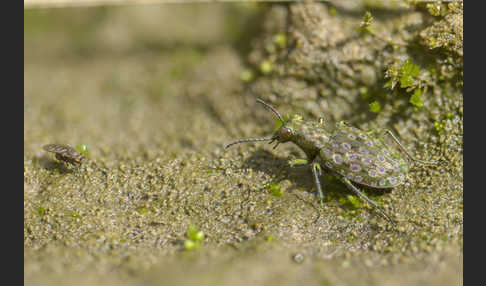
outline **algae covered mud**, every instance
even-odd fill
[[[246,285],[249,281],[257,284],[362,285],[461,285],[463,240],[462,117],[462,4],[389,4],[354,1],[333,1],[324,3],[181,5],[142,6],[25,10],[24,41],[24,280],[26,285],[152,285],[169,284]],[[325,199],[321,208],[310,169],[289,166],[288,161],[305,155],[295,147],[283,145],[277,150],[266,144],[248,144],[224,150],[224,145],[238,138],[270,134],[278,127],[271,115],[254,101],[258,97],[275,106],[286,120],[292,113],[316,120],[321,116],[333,123],[344,120],[363,130],[389,128],[418,159],[446,161],[438,166],[411,165],[406,183],[387,191],[363,188],[366,195],[394,216],[397,226],[393,228],[333,176],[321,177]],[[41,148],[51,142],[87,146],[86,160],[77,168],[61,164]]]

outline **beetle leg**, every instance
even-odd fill
[[[370,199],[360,191],[357,187],[353,185],[349,179],[341,175],[340,179],[345,185],[360,197],[367,201],[370,204],[382,214],[385,218],[391,222],[393,226],[396,226],[394,222],[386,212],[379,207],[375,202]]]
[[[314,179],[314,180],[318,193],[320,200],[320,204],[322,208],[323,206],[323,194],[319,178],[320,175],[322,174],[320,165],[316,162],[314,162],[310,164]]]
[[[306,159],[293,159],[295,160],[291,160],[288,162],[291,168],[292,167],[306,165],[308,164],[308,160]]]

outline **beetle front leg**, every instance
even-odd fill
[[[320,165],[316,162],[312,162],[310,166],[313,174],[314,180],[318,194],[319,195],[321,208],[323,207],[323,194],[320,182],[319,177],[322,173]]]
[[[291,166],[289,167],[292,167],[307,165],[308,164],[308,160],[306,159],[293,159],[295,160],[291,160],[287,163]]]

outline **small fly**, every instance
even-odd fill
[[[68,145],[62,144],[49,144],[42,147],[46,151],[54,153],[57,160],[65,162],[74,165],[80,165],[84,159],[85,157],[81,154],[74,148]]]

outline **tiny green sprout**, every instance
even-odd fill
[[[447,12],[447,7],[444,5],[440,3],[428,3],[426,6],[427,9],[429,13],[433,16],[444,16]]]
[[[268,60],[264,60],[260,65],[260,71],[264,74],[268,74],[272,72],[273,68],[273,64]]]
[[[450,112],[449,111],[446,115],[447,120],[448,119],[452,119],[453,118],[453,114]]]
[[[370,110],[370,112],[377,113],[379,113],[381,110],[381,106],[379,102],[377,101],[375,101],[369,104]]]
[[[79,144],[74,147],[80,154],[81,154],[86,157],[87,157],[89,153],[88,148],[86,144]]]
[[[353,209],[357,209],[360,208],[360,202],[358,197],[350,195],[347,195],[346,197],[349,207],[350,205]]]
[[[339,13],[338,12],[336,8],[332,7],[329,9],[329,12],[330,16],[334,17],[335,16]]]
[[[273,40],[273,41],[277,46],[281,48],[285,48],[287,42],[286,35],[282,33],[281,33],[274,35]]]
[[[43,215],[46,213],[45,207],[44,209],[42,206],[39,206],[36,210],[38,214],[42,216]]]
[[[268,183],[266,187],[270,194],[277,197],[281,197],[282,196],[282,192],[280,188],[279,183]]]
[[[359,28],[360,33],[369,33],[370,31],[370,26],[373,20],[373,17],[372,17],[370,12],[367,11],[363,17]]]
[[[434,123],[434,127],[436,131],[438,134],[442,134],[444,128],[443,123],[439,121],[435,121]]]
[[[204,240],[204,236],[205,236],[203,232],[198,230],[196,226],[192,225],[190,225],[187,230],[186,232],[186,236],[188,239],[184,241],[184,248],[189,251],[199,249],[201,245],[199,244]]]
[[[359,88],[359,92],[362,98],[365,100],[370,97],[369,91],[367,87],[364,86]]]
[[[203,232],[198,230],[196,226],[192,225],[190,225],[186,233],[186,235],[189,239],[190,240],[196,242],[200,242],[204,240],[204,234]]]
[[[73,211],[72,210],[71,215],[73,218],[80,218],[81,216],[75,212]]]
[[[244,82],[248,82],[252,81],[254,76],[253,75],[252,71],[247,69],[245,70],[243,70],[240,74],[240,79]]]
[[[353,236],[349,236],[347,239],[348,242],[353,242],[355,239],[355,237]]]
[[[189,251],[196,250],[200,248],[200,244],[199,242],[195,242],[191,240],[185,240],[184,243],[184,248]]]
[[[272,242],[276,239],[274,237],[269,235],[269,237],[268,235],[266,239],[267,241],[268,242]]]
[[[145,207],[140,207],[136,208],[136,211],[141,214],[144,214],[148,212],[148,209]]]
[[[421,95],[421,89],[417,88],[411,96],[409,102],[415,106],[418,107],[422,107],[423,105],[423,103]]]
[[[412,62],[409,58],[402,66],[401,69],[400,87],[402,88],[406,88],[412,86],[416,81],[416,79],[420,71],[420,67]]]

